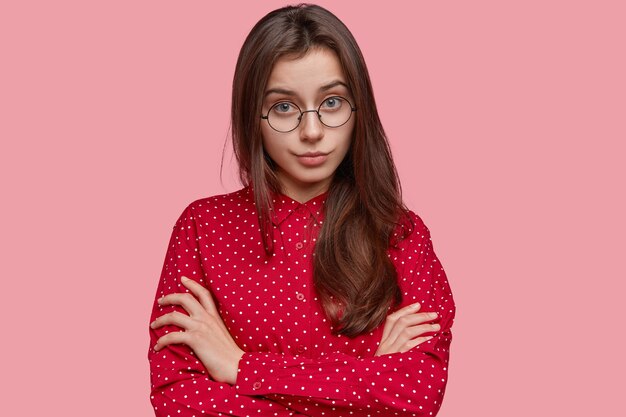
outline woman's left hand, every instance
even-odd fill
[[[158,300],[159,305],[180,305],[189,315],[175,311],[161,316],[151,323],[151,328],[155,329],[165,325],[176,325],[185,331],[171,332],[159,338],[153,350],[157,351],[170,344],[184,344],[190,347],[198,358],[202,362],[213,379],[219,382],[223,382],[233,385],[236,381],[239,361],[244,353],[235,342],[226,327],[215,305],[210,292],[200,284],[185,277],[181,277],[182,284],[192,293],[174,293],[166,295]]]

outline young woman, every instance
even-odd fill
[[[184,210],[173,229],[152,313],[150,359],[152,388],[151,400],[157,416],[393,416],[433,416],[441,405],[447,380],[449,349],[455,307],[446,276],[433,250],[428,229],[419,217],[403,206],[397,175],[375,105],[371,84],[362,54],[349,30],[329,11],[309,4],[275,10],[256,23],[241,49],[234,76],[232,102],[232,131],[234,148],[244,188],[235,192],[194,201]]]

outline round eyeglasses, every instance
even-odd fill
[[[269,110],[265,116],[261,114],[261,118],[267,120],[270,127],[278,132],[285,133],[295,130],[299,125],[305,113],[311,112],[315,112],[323,125],[332,128],[336,128],[341,126],[348,122],[353,112],[357,110],[346,98],[339,96],[334,96],[326,98],[319,106],[318,109],[302,111],[296,104],[288,101],[281,101],[273,105]]]

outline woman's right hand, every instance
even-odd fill
[[[418,345],[433,338],[431,335],[423,336],[424,334],[440,331],[440,325],[436,323],[429,323],[437,318],[437,313],[418,313],[421,306],[418,302],[404,307],[397,311],[387,316],[384,327],[381,341],[377,350],[374,356],[378,356],[395,353],[405,352]]]

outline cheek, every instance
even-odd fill
[[[271,129],[269,129],[265,126],[263,126],[261,130],[262,138],[262,143],[264,150],[268,153],[272,152],[273,146],[276,141],[272,134]]]
[[[287,143],[286,138],[278,136],[277,132],[274,132],[270,127],[269,131],[262,129],[262,142],[265,153],[269,155],[276,163],[281,159],[287,148],[285,143]]]
[[[342,147],[347,153],[347,151],[350,147],[354,139],[354,132],[355,124],[353,120],[350,121],[351,124],[346,133],[342,138]]]
[[[268,141],[269,143],[268,138],[271,138],[270,133],[268,130],[267,126],[263,125],[262,125],[260,131],[261,129],[262,143],[265,149],[266,146],[267,148]]]

